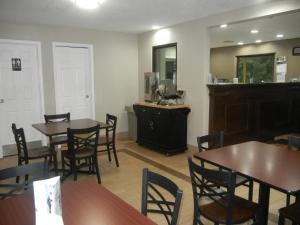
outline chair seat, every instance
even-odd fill
[[[232,216],[232,223],[235,224],[241,223],[253,218],[258,208],[258,204],[239,197],[235,195],[234,200],[234,202]],[[203,205],[199,206],[202,217],[203,216],[210,220],[214,221],[218,221],[218,223],[226,223],[227,209],[228,208],[221,205],[220,204],[220,203],[224,205],[229,204],[224,199],[220,200]]]
[[[100,138],[99,136],[98,143],[99,146],[106,145],[107,145],[107,143],[106,136],[101,136]],[[110,135],[109,138],[108,143],[112,143],[113,141],[112,137]]]
[[[64,144],[68,142],[68,137],[64,135],[60,135],[58,136],[53,136],[51,140],[51,144],[55,145]]]
[[[90,148],[82,148],[84,149],[80,149],[76,150],[75,157],[75,159],[79,159],[83,158],[92,157],[94,154],[94,150]],[[62,151],[62,153],[65,157],[70,158],[72,157],[72,155],[67,149],[66,151]]]
[[[299,205],[294,204],[290,205],[286,207],[279,209],[279,213],[284,216],[284,217],[289,219],[293,221],[298,224],[300,223],[300,205]]]
[[[41,158],[51,155],[51,151],[48,147],[42,146],[40,147],[32,148],[28,150],[28,158],[30,159]],[[21,157],[24,158],[24,153],[21,153]]]

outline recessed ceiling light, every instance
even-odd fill
[[[276,37],[279,38],[283,38],[285,36],[282,34],[277,34]]]
[[[229,25],[225,24],[223,24],[219,26],[221,27],[219,28],[225,28]]]
[[[244,42],[239,42],[236,44],[240,45],[244,45]]]
[[[261,43],[263,41],[259,39],[259,40],[254,41],[257,43]]]
[[[256,29],[254,29],[250,31],[252,34],[256,34],[260,32]]]
[[[74,3],[76,3],[74,4],[80,8],[87,9],[89,10],[98,8],[100,4],[101,4],[105,1],[103,0],[69,0]]]
[[[152,28],[152,30],[157,30],[161,28],[161,26],[155,25],[153,25]]]

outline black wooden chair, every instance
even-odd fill
[[[65,122],[70,121],[70,113],[66,113],[64,114],[45,114],[44,116],[45,122],[46,124],[58,122]],[[68,135],[56,135],[54,136],[49,136],[49,141],[50,147],[55,154],[56,154],[56,150],[55,147],[59,145],[67,144],[68,141],[67,136]],[[50,158],[50,162],[52,162],[52,158]],[[57,175],[57,170],[55,174]]]
[[[198,148],[199,152],[201,152],[209,150],[216,148],[220,148],[224,146],[224,133],[222,130],[221,132],[197,137]],[[253,181],[243,176],[239,175],[237,175],[236,178],[236,182],[235,187],[237,187],[241,185],[248,187],[249,191],[248,192],[248,200],[252,201],[253,197]],[[204,167],[205,165],[203,160],[201,160],[201,166]],[[218,170],[222,170],[221,168]]]
[[[295,136],[291,135],[289,136],[288,137],[288,147],[289,149],[293,149],[297,151],[300,151],[300,137]],[[288,192],[286,199],[286,206],[290,205],[290,200],[291,196]]]
[[[284,225],[285,223],[285,219],[287,219],[291,220],[293,225],[298,224],[300,224],[300,204],[298,203],[294,203],[294,204],[286,206],[286,207],[279,209],[279,216],[278,225]]]
[[[70,113],[66,113],[64,114],[58,114],[48,115],[44,115],[45,122],[46,124],[50,123],[61,122],[65,122],[70,121]],[[67,144],[67,135],[55,135],[54,137],[50,136],[49,139],[50,145],[54,146],[55,147],[56,145]]]
[[[23,128],[17,128],[15,124],[13,122],[12,127],[12,129],[16,143],[18,154],[18,165],[28,164],[30,160],[45,158],[43,159],[46,161],[48,157],[50,159],[53,155],[54,159],[54,170],[57,171],[57,161],[55,152],[54,152],[49,148],[45,146],[38,147],[32,148],[28,148],[27,145],[24,130]],[[17,181],[18,183],[18,179],[17,177]]]
[[[222,130],[221,132],[197,137],[198,149],[200,152],[203,151],[209,150],[211,149],[223,147],[224,143],[224,133]],[[207,146],[204,145],[207,144]]]
[[[32,182],[40,179],[44,179],[49,178],[49,166],[47,161],[44,162],[21,165],[16,167],[12,167],[1,170],[0,171],[0,199],[5,199],[5,198],[17,195],[21,193],[25,190],[31,189],[32,183]],[[11,178],[19,177],[23,177],[23,176],[28,178],[21,182],[17,183],[13,182]]]
[[[256,225],[256,214],[259,208],[257,204],[250,201],[234,195],[235,190],[236,176],[235,172],[212,170],[208,169],[194,163],[191,158],[188,158],[189,167],[193,192],[194,206],[194,212],[193,225],[204,225],[200,218],[203,217],[214,222],[215,225],[222,224],[227,224],[229,225],[242,223],[252,219]],[[221,183],[228,188],[217,188],[215,187]]]
[[[98,150],[98,152],[107,152],[109,160],[110,162],[111,160],[111,153],[110,151],[112,150],[117,167],[119,167],[118,157],[117,156],[115,143],[115,139],[117,122],[117,117],[113,115],[107,114],[106,115],[106,123],[110,125],[110,127],[106,128],[106,134],[104,137],[100,137],[98,143],[99,146],[104,146],[107,148],[105,149]]]
[[[163,176],[156,173],[152,172],[145,168],[143,171],[142,195],[141,210],[142,213],[147,216],[147,213],[155,213],[163,215],[167,221],[168,225],[176,225],[178,217],[182,196],[183,193],[174,182]],[[173,199],[167,200],[164,196],[161,191],[164,193],[168,192],[170,195],[169,197]]]
[[[74,176],[74,181],[78,180],[77,179],[77,172],[86,172],[91,173],[91,171],[95,169],[97,177],[98,183],[101,183],[100,174],[98,165],[97,150],[100,126],[98,125],[93,127],[81,129],[72,129],[68,128],[68,150],[63,151],[61,152],[62,160],[62,168],[65,177],[65,165],[69,166],[71,172]],[[80,170],[80,168],[89,166],[89,171],[84,171]],[[80,164],[81,160],[85,160],[88,164]]]

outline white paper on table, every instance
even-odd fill
[[[52,178],[33,182],[34,194],[35,209],[36,219],[36,225],[63,225],[61,201],[60,176]]]

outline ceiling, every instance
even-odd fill
[[[294,12],[294,13],[275,15],[277,16],[271,16],[255,20],[232,24],[229,24],[227,28],[214,27],[210,29],[210,39],[212,48],[219,47],[232,46],[237,45],[238,42],[242,42],[245,44],[252,44],[259,39],[263,42],[278,40],[281,40],[275,36],[278,34],[284,34],[284,38],[280,39],[289,39],[296,38],[300,37],[300,28],[299,24],[300,18],[300,12]],[[259,33],[255,34],[251,34],[250,32],[253,28],[259,30]]]
[[[93,10],[85,10],[77,8],[70,0],[0,0],[0,21],[20,23],[36,24],[83,28],[134,33],[139,33],[151,30],[152,25],[158,25],[164,27],[219,13],[233,10],[244,7],[274,0],[195,0],[105,0],[103,4],[97,9]]]

